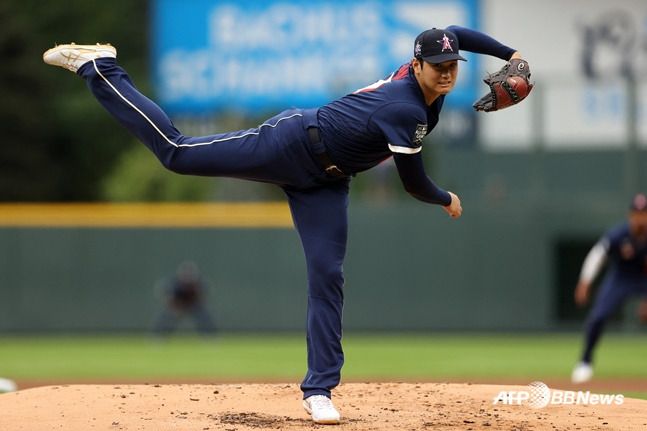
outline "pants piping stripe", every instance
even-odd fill
[[[239,139],[252,135],[258,135],[260,132],[248,132],[238,136],[233,136],[219,139],[215,139],[208,142],[195,143],[191,144],[178,144],[170,140],[144,112],[143,112],[118,91],[116,87],[100,72],[94,59],[92,59],[94,68],[97,73],[110,87],[120,98],[140,114],[145,120],[149,122],[158,133],[171,145],[177,147],[193,147],[213,144],[230,140]],[[264,123],[259,126],[260,127],[268,126],[273,128],[277,126],[281,121],[302,116],[299,112],[279,119],[275,124]]]

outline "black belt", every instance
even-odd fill
[[[314,155],[319,159],[322,164],[326,173],[330,176],[334,178],[348,178],[352,175],[347,174],[336,165],[332,160],[326,151]],[[308,132],[311,140],[313,145],[315,145],[321,142],[320,136],[317,127],[312,126],[308,128]]]

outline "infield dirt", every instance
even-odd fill
[[[550,405],[537,409],[524,405],[505,405],[492,403],[501,391],[527,390],[527,386],[446,383],[349,383],[340,385],[334,392],[333,401],[343,417],[339,425],[315,425],[302,407],[301,393],[297,384],[245,384],[85,384],[42,386],[0,395],[0,429],[6,431],[79,430],[224,430],[228,431],[321,429],[330,430],[480,430],[484,431],[595,430],[618,430],[627,431],[647,429],[647,401],[627,398],[621,404],[599,405]]]

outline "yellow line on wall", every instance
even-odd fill
[[[117,227],[150,228],[159,227],[182,228],[292,228],[293,224],[287,202],[253,202],[251,203],[62,203],[40,204],[23,203],[0,204],[0,227],[85,227],[94,228]]]

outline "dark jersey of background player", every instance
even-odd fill
[[[624,222],[606,234],[604,242],[606,246],[608,259],[612,265],[610,277],[619,277],[628,281],[644,285],[647,289],[647,238],[643,232],[642,237],[635,236],[628,222]]]

